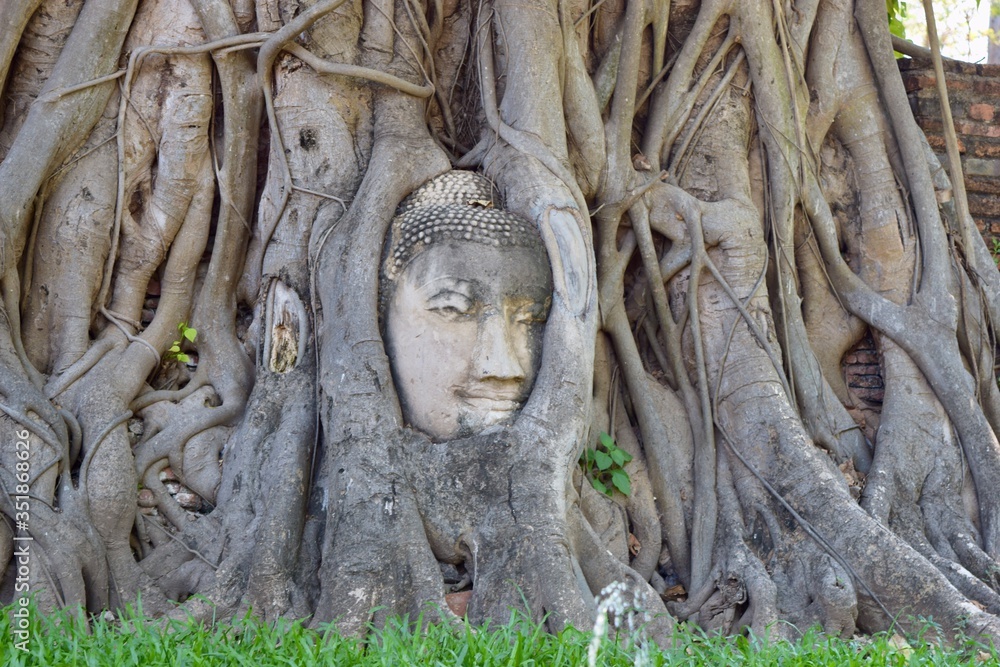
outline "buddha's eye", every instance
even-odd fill
[[[543,302],[532,301],[518,307],[513,316],[513,321],[519,324],[531,324],[544,323],[547,319],[549,308],[549,300]]]
[[[429,298],[426,303],[426,309],[434,312],[449,319],[457,319],[469,316],[475,311],[475,302],[465,294],[451,290],[441,290]]]

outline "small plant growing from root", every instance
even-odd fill
[[[586,477],[596,490],[610,497],[615,489],[627,497],[631,492],[631,480],[628,474],[624,469],[624,465],[633,458],[629,453],[618,447],[613,438],[607,432],[601,432],[597,447],[585,449],[580,458],[580,464]]]
[[[191,343],[195,342],[197,335],[197,331],[194,327],[189,327],[186,322],[180,322],[177,327],[179,334],[179,338],[173,342],[164,357],[164,361],[176,361],[185,364],[190,363],[190,356],[181,350],[181,346],[185,340]]]

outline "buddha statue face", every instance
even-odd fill
[[[549,262],[537,233],[530,224],[502,211],[459,203],[419,205],[396,217],[390,243],[388,269],[383,277],[383,326],[396,386],[406,421],[438,442],[474,434],[488,427],[511,422],[528,397],[540,363],[542,336],[552,290]],[[470,172],[451,172],[420,189],[411,199],[442,178]]]

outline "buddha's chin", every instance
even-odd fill
[[[458,419],[460,437],[474,435],[492,427],[510,424],[515,418],[522,405],[520,401],[492,401],[488,404],[472,405],[461,413]]]

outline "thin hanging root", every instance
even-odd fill
[[[707,101],[703,105],[687,132],[680,147],[674,154],[667,171],[678,180],[682,178],[687,165],[687,160],[684,160],[690,146],[701,134],[704,127],[704,123],[709,114],[713,112],[722,95],[728,88],[739,69],[745,59],[745,52],[740,50]]]
[[[760,329],[758,324],[745,308],[756,293],[763,281],[766,274],[766,267],[762,272],[754,288],[745,302],[741,300],[706,253],[704,260],[707,268],[732,301],[754,337],[768,356],[787,395],[791,400],[792,394],[788,381],[783,371],[783,367],[766,336]]]
[[[493,28],[489,17],[487,17],[488,24],[478,27],[478,49],[480,68],[480,87],[485,117],[492,132],[518,152],[536,159],[550,171],[571,191],[578,207],[582,211],[588,210],[586,201],[575,178],[536,135],[520,131],[504,122],[500,115],[496,94],[496,80],[492,47],[493,39]]]
[[[426,58],[429,70],[428,77],[434,89],[434,95],[443,119],[447,136],[443,138],[452,148],[458,147],[463,150],[467,150],[458,143],[458,133],[451,106],[453,88],[446,92],[439,83],[433,48],[423,36],[423,32],[418,30],[418,34],[425,49]],[[415,12],[426,32],[429,40],[436,46],[441,38],[444,28],[444,13],[443,0],[434,0],[436,24],[433,28],[427,24],[425,15],[417,9]],[[412,22],[411,1],[407,0],[406,8]],[[469,42],[466,42],[466,50]],[[453,84],[457,83],[457,78]]]
[[[662,79],[673,67],[679,55],[679,52],[675,52],[668,62],[663,66],[651,80],[642,95],[640,95],[635,105],[636,109],[641,109],[645,103],[652,94]]]
[[[101,338],[91,346],[83,356],[67,369],[58,375],[51,376],[49,381],[45,388],[45,394],[50,400],[54,399],[87,373],[91,369],[109,352],[114,348],[115,342],[109,338]]]
[[[694,520],[692,530],[692,582],[696,587],[707,581],[718,513],[716,491],[716,453],[714,419],[711,407],[703,338],[700,325],[699,296],[700,279],[705,256],[700,231],[700,216],[688,218],[688,230],[693,248],[687,297],[688,317],[695,349],[695,360],[699,387],[700,413],[702,432],[695,440],[694,474],[695,480]],[[672,318],[666,306],[662,278],[658,273],[659,267],[657,261],[652,261],[658,290],[654,290],[654,300],[662,297],[656,292],[662,292],[663,304],[657,304],[657,315],[667,320],[659,323],[669,333],[673,325]],[[688,383],[687,374],[683,374],[682,387]],[[651,234],[647,223],[644,230],[644,234]],[[692,430],[697,433],[696,422],[692,421]],[[644,266],[648,262],[644,255]]]
[[[179,402],[197,390],[208,384],[208,379],[206,375],[199,370],[203,367],[199,366],[199,369],[183,388],[175,390],[163,390],[151,391],[140,395],[135,398],[129,407],[134,413],[138,413],[142,410],[158,402],[164,401]]]
[[[418,56],[413,47],[396,24],[394,18],[387,13],[377,2],[374,7],[385,19],[391,26],[394,34],[401,42],[413,60],[409,65],[415,70],[419,70],[424,79],[433,85],[437,82],[432,80],[431,76],[424,67],[423,59]],[[426,48],[426,43],[423,38],[413,19],[408,6],[404,3],[404,7],[407,12],[410,19],[411,25],[415,30],[418,38]],[[403,0],[406,4],[409,0]]]
[[[271,79],[275,59],[282,49],[288,50],[318,71],[364,78],[384,84],[420,98],[427,98],[434,93],[434,84],[430,82],[425,86],[417,86],[391,75],[352,65],[329,63],[310,54],[296,45],[289,45],[290,41],[307,29],[319,19],[340,7],[347,0],[323,0],[305,11],[274,33],[261,45],[257,61],[257,71],[261,82],[264,102],[274,148],[271,153],[278,161],[280,177],[284,185],[274,214],[273,223],[262,235],[261,247],[266,248],[283,214],[294,186],[278,124],[273,99]],[[257,274],[262,275],[262,265]],[[260,255],[263,263],[264,253]]]
[[[443,8],[440,0],[436,0],[435,15],[438,20],[437,30],[433,30],[428,24],[424,12],[414,5],[413,0],[404,0],[404,7],[411,24],[423,48],[425,58],[420,58],[413,54],[416,61],[428,84],[431,92],[427,96],[434,95],[438,104],[451,145],[455,145],[457,134],[450,106],[444,95],[444,91],[438,82],[433,50],[428,42],[428,38],[435,40],[439,38],[443,22]],[[408,42],[403,41],[409,47]]]
[[[791,108],[795,132],[795,145],[799,152],[800,156],[798,163],[800,170],[805,168],[806,160],[810,160],[812,156],[806,153],[804,148],[807,144],[805,137],[804,124],[799,99],[805,83],[803,79],[802,64],[797,68],[793,69],[789,45],[790,37],[782,3],[778,0],[772,0],[773,11],[779,25],[778,35],[787,88],[790,94],[792,103]]]
[[[64,96],[95,86],[112,81],[116,80],[126,74],[126,70],[118,70],[116,72],[75,85],[52,90],[38,97],[38,102],[52,102],[57,100]]]
[[[134,415],[131,411],[127,410],[110,422],[98,435],[87,452],[81,465],[80,474],[79,488],[86,491],[87,487],[87,479],[91,462],[96,454],[100,446],[115,429],[123,424]],[[84,493],[85,502],[89,505],[89,496]]]
[[[1,93],[8,78],[9,69],[25,28],[37,9],[41,5],[41,0],[9,0],[0,6],[0,23],[6,27],[0,33],[0,91]],[[3,120],[3,111],[0,109],[0,125]]]
[[[420,86],[390,74],[373,69],[349,64],[331,62],[316,56],[300,45],[293,43],[287,43],[281,47],[301,60],[318,72],[335,75],[359,78],[390,87],[417,98],[424,99],[428,98],[435,93],[435,86],[431,83]]]
[[[756,283],[744,302],[741,302],[731,290],[726,290],[740,311],[741,315],[748,325],[763,348],[771,355],[770,346],[753,328],[755,323],[745,308],[757,294],[765,279],[767,267],[765,265]],[[713,393],[713,414],[718,414],[719,400],[719,393],[734,335],[740,320],[736,319],[730,329],[725,347],[719,363],[719,371]],[[783,383],[786,393],[790,401],[792,396],[786,383],[784,375],[779,366],[775,366],[776,374]],[[727,284],[716,275],[716,279],[722,286]],[[772,358],[772,364],[776,361]]]
[[[950,105],[933,8],[931,0],[922,0],[935,75],[936,86],[940,102],[943,129],[949,166],[949,173],[953,189],[957,217],[961,234],[964,255],[974,273],[976,269],[976,258],[973,250],[972,231],[966,221],[971,218],[969,210],[962,164],[959,153],[959,147]]]
[[[239,417],[245,406],[241,403],[232,403],[213,408],[205,407],[194,410],[177,420],[171,422],[169,426],[152,437],[138,445],[135,451],[135,465],[137,474],[144,477],[159,460],[171,459],[174,464],[179,463],[179,455],[183,446],[192,438],[212,428],[224,425]]]
[[[650,469],[650,480],[658,501],[657,508],[661,511],[664,534],[677,574],[685,584],[689,584],[691,575],[690,562],[691,555],[680,494],[680,486],[663,450],[670,446],[663,424],[660,420],[646,385],[648,380],[623,306],[619,304],[605,315],[604,330],[612,339],[641,432],[648,465]]]
[[[191,547],[185,542],[162,526],[156,521],[141,513],[137,515],[142,517],[144,521],[155,527],[169,538],[179,544],[185,550],[206,564],[214,571],[218,571],[219,566],[213,563],[199,551]]]
[[[607,0],[596,0],[591,7],[574,22],[574,28],[578,28],[581,23],[589,18],[593,14],[600,9],[600,8]]]
[[[714,68],[706,68],[707,76],[703,73],[692,91],[691,80],[698,61],[707,43],[713,36],[712,29],[733,4],[731,0],[707,0],[701,4],[696,22],[677,57],[666,82],[655,95],[650,106],[649,118],[642,145],[642,151],[657,170],[662,163],[663,156],[669,153],[670,147],[683,126],[683,119],[687,117],[697,98],[707,84],[708,77],[714,73]]]
[[[672,367],[667,358],[666,352],[660,343],[658,331],[656,326],[652,319],[648,317],[643,317],[642,326],[643,330],[646,334],[647,340],[660,367],[664,374],[668,384],[676,391],[677,385],[677,381],[673,376]],[[647,311],[651,312],[655,306],[652,302],[651,294],[647,294]]]
[[[708,87],[710,81],[729,52],[738,42],[737,34],[734,28],[730,27],[729,33],[699,77],[692,89],[685,92],[684,104],[675,111],[677,115],[674,123],[669,126],[673,129],[667,134],[661,153],[661,157],[669,155],[676,140],[682,130],[686,127],[696,104],[703,91]],[[703,106],[698,118],[690,128],[688,142],[690,141],[690,136],[696,133],[712,105],[712,99],[724,89],[724,83],[720,82],[710,98]],[[740,61],[736,61],[730,71],[735,74]],[[731,75],[727,77],[731,81]]]
[[[21,335],[21,314],[19,306],[20,296],[20,279],[16,269],[6,271],[0,281],[0,290],[2,290],[3,306],[3,315],[6,320],[11,342],[23,369],[25,375],[36,388],[41,389],[44,385],[44,378],[27,357]]]
[[[726,433],[724,428],[720,425],[719,427],[725,443],[730,450],[776,501],[790,513],[795,520],[821,547],[825,551],[840,564],[877,604],[889,620],[895,618],[882,601],[839,552],[802,516],[787,502],[784,498],[738,450],[732,443],[730,436]]]
[[[137,343],[144,346],[153,354],[157,367],[161,364],[162,360],[160,354],[154,346],[142,337],[133,335],[113,313],[102,306],[100,309],[101,314],[104,315],[108,322],[115,326],[124,336],[129,343]]]
[[[32,434],[40,438],[43,442],[51,447],[58,454],[64,450],[64,446],[57,443],[58,434],[51,432],[45,424],[40,424],[36,421],[29,418],[24,411],[0,403],[0,411],[6,415],[12,420],[30,430]],[[29,410],[33,410],[31,405],[26,406]]]
[[[260,46],[270,33],[251,33],[211,41],[200,45],[185,47],[173,47],[151,46],[137,49],[130,55],[123,80],[117,127],[122,128],[125,124],[125,116],[130,100],[131,87],[145,58],[149,55],[197,55],[214,52],[229,47],[254,48]],[[102,306],[106,303],[114,273],[114,267],[118,257],[120,232],[125,208],[125,169],[119,169],[114,221],[112,228],[112,236],[111,251],[108,255],[101,287],[95,302]],[[116,135],[118,150],[118,164],[125,165],[125,138],[120,130]]]
[[[729,459],[723,448],[717,452],[719,465],[718,486],[721,525],[720,533],[726,535],[720,541],[729,545],[730,552],[725,558],[727,569],[741,571],[746,588],[748,605],[744,613],[729,630],[734,633],[739,632],[747,626],[760,637],[778,620],[777,588],[762,562],[750,549],[744,539],[745,527],[742,520],[743,512],[734,486]],[[762,514],[773,520],[773,515],[765,510]],[[775,529],[771,529],[773,534],[781,534]]]
[[[659,71],[663,66],[664,57],[666,49],[667,37],[669,24],[670,4],[670,0],[662,0],[664,1],[654,3],[652,20],[653,32],[653,58],[652,71]]]

